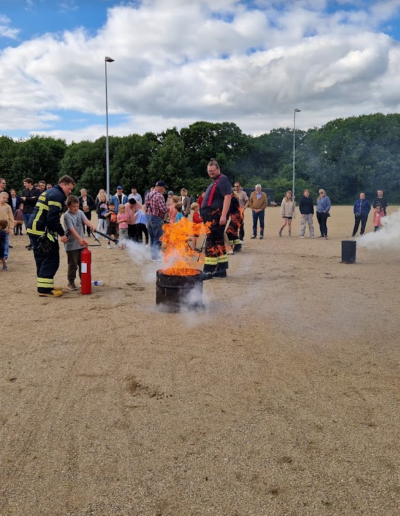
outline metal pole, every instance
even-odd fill
[[[296,110],[294,110],[294,115],[293,134],[293,173],[292,184],[292,193],[293,201],[295,198],[295,124],[296,114]]]
[[[295,174],[296,154],[295,134],[296,130],[296,113],[302,111],[296,108],[294,110],[294,114],[293,135],[293,178],[292,193],[292,197],[294,201],[295,199]]]
[[[115,61],[111,58],[106,56],[105,59],[105,87],[106,109],[106,187],[107,199],[110,200],[110,179],[109,158],[109,146],[108,123],[108,102],[107,79],[107,62],[111,62]]]

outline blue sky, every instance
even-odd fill
[[[388,113],[398,112],[400,107],[400,21],[400,0],[363,1],[359,0],[255,0],[244,2],[233,0],[144,0],[133,2],[117,2],[110,0],[0,0],[0,133],[16,138],[26,138],[33,134],[42,134],[77,141],[84,139],[93,140],[105,134],[104,56],[109,55],[116,61],[107,65],[110,134],[121,135],[151,131],[158,132],[174,126],[181,128],[199,120],[235,122],[246,134],[260,134],[276,127],[291,126],[294,108],[302,109],[297,120],[300,128],[319,126],[334,118],[381,112]]]
[[[56,0],[32,0],[30,3],[25,0],[0,0],[0,13],[4,14],[10,18],[13,26],[19,29],[18,39],[13,43],[16,45],[21,41],[50,32],[55,33],[74,29],[82,26],[89,32],[95,33],[107,21],[107,7],[117,3],[106,0],[68,1],[60,2]],[[4,46],[3,40],[0,47]]]

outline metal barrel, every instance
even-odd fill
[[[163,311],[173,312],[177,312],[184,308],[191,309],[203,308],[203,281],[201,271],[196,269],[196,273],[188,275],[176,275],[165,274],[163,270],[157,270],[156,291],[156,301],[157,307]]]
[[[348,264],[352,264],[356,262],[356,241],[349,240],[346,240],[342,241],[342,263]]]

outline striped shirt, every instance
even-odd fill
[[[155,191],[150,193],[146,200],[146,206],[147,210],[146,211],[147,215],[150,215],[162,218],[166,215],[167,209],[163,195],[159,191]]]

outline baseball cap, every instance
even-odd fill
[[[159,180],[161,181],[156,181],[158,182],[154,185],[156,186],[168,188],[166,184],[163,180]]]
[[[122,186],[117,186],[117,189],[122,189]]]
[[[174,192],[172,191],[168,191],[168,195],[174,195]]]

